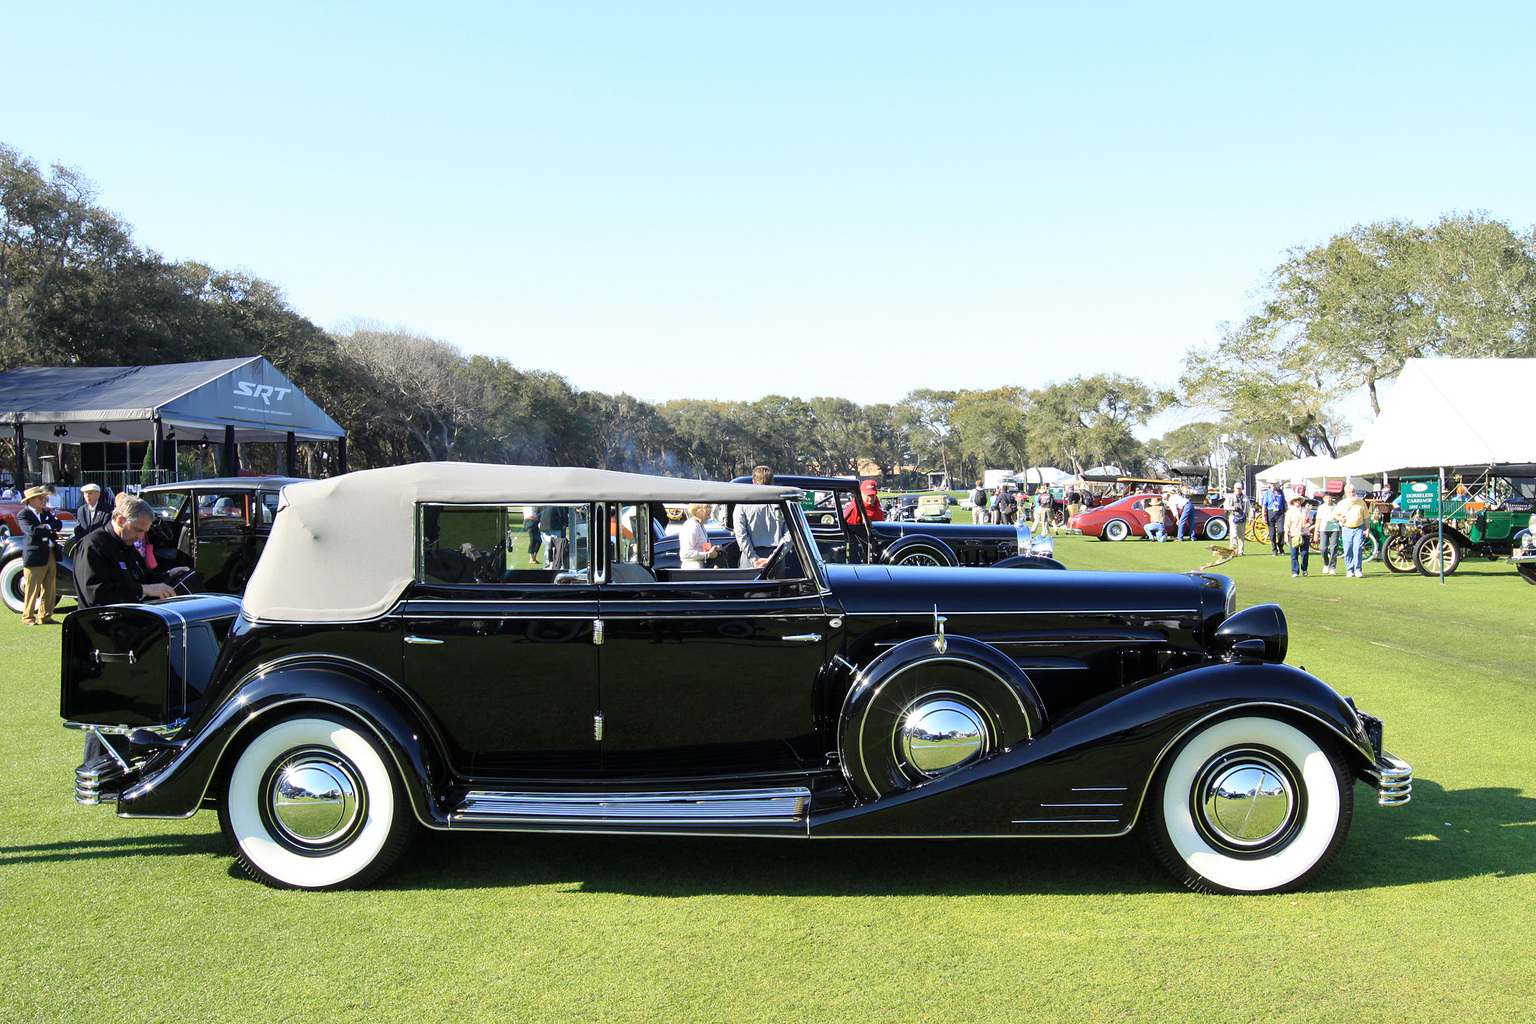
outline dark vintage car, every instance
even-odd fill
[[[297,478],[269,476],[208,479],[155,485],[143,488],[139,494],[155,508],[168,510],[158,514],[149,534],[159,569],[181,566],[197,569],[202,587],[211,592],[241,594],[270,532],[279,492],[284,484],[298,482]],[[13,538],[0,549],[0,599],[12,612],[21,612],[23,579],[20,538]],[[76,596],[68,546],[58,568],[57,593],[61,598]]]
[[[1233,582],[1218,576],[828,564],[820,555],[794,487],[721,484],[572,469],[433,464],[376,470],[288,486],[266,551],[242,599],[212,595],[80,610],[64,622],[61,712],[67,726],[89,732],[75,794],[85,804],[111,800],[122,817],[177,818],[215,809],[243,870],[269,886],[317,889],[367,885],[394,865],[418,829],[798,837],[1117,837],[1142,824],[1157,855],[1181,883],[1201,891],[1267,893],[1303,887],[1340,849],[1351,821],[1355,780],[1377,789],[1383,805],[1409,800],[1412,770],[1382,748],[1382,723],[1312,675],[1286,664],[1286,618],[1274,604],[1237,610]],[[690,498],[714,504],[771,503],[789,524],[788,536],[762,569],[679,569],[656,566],[650,520]],[[560,563],[533,568],[508,553],[529,515],[548,509]]]
[[[1027,525],[954,524],[945,522],[870,521],[861,505],[857,505],[858,522],[848,523],[842,514],[858,492],[860,481],[856,478],[778,475],[775,484],[800,489],[805,518],[822,551],[823,558],[831,562],[931,566],[1059,567],[1059,563],[1043,563],[1041,559],[1054,554],[1050,538],[1033,538]],[[739,477],[735,483],[750,482],[750,477]]]

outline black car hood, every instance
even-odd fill
[[[828,564],[828,582],[842,607],[848,614],[876,614],[898,612],[927,612],[966,609],[993,612],[1076,612],[1161,611],[1208,614],[1226,604],[1224,576],[1004,568],[950,568]]]

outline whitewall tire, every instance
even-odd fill
[[[388,870],[403,854],[414,830],[414,819],[395,769],[375,739],[354,725],[324,717],[294,717],[267,726],[240,753],[227,782],[219,818],[242,869],[259,881],[276,888],[329,889],[366,886]]]
[[[1343,842],[1352,820],[1352,779],[1333,743],[1321,743],[1292,725],[1265,716],[1223,720],[1200,729],[1183,741],[1161,768],[1149,796],[1151,845],[1161,861],[1182,884],[1199,892],[1252,894],[1291,891],[1302,887],[1331,861]]]
[[[20,557],[16,557],[6,563],[0,570],[0,599],[10,611],[20,614],[23,609],[24,566]]]

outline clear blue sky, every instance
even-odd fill
[[[1184,353],[1251,308],[1256,289],[1289,246],[1319,242],[1356,223],[1482,209],[1521,228],[1534,222],[1532,6],[1423,4],[456,3],[4,3],[1,139],[42,163],[74,165],[99,184],[99,201],[134,225],[138,241],[168,256],[248,269],[283,286],[295,308],[327,328],[363,316],[566,377],[576,386],[655,400],[837,394],[864,403],[896,401],[914,387],[1034,386],[1109,369],[1170,385]]]

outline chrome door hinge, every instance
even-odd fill
[[[593,620],[593,641],[594,645],[602,645],[604,642],[604,622],[600,619]]]
[[[600,712],[594,715],[594,740],[601,741],[604,737],[604,714]]]

